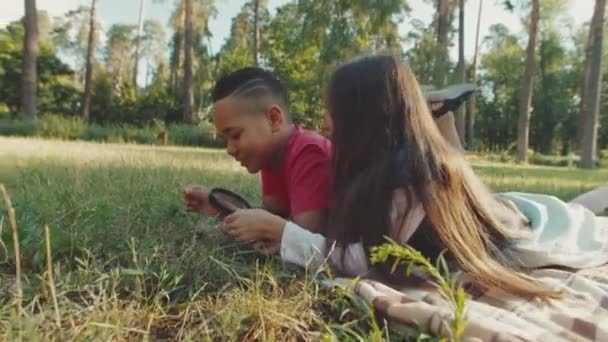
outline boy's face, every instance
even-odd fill
[[[282,122],[282,113],[279,113],[280,119],[276,117],[276,106],[271,106],[266,109],[261,109],[259,105],[255,100],[244,98],[225,98],[215,103],[215,125],[217,132],[227,141],[227,152],[251,173],[255,173],[270,163],[277,150],[276,136]]]
[[[329,139],[331,138],[333,131],[333,122],[330,114],[328,110],[326,110],[324,114],[324,119],[321,127],[322,133],[322,135]]]

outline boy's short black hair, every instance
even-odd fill
[[[258,67],[245,67],[222,77],[216,84],[212,92],[212,98],[214,103],[229,96],[245,96],[249,97],[270,96],[274,97],[282,105],[284,110],[288,111],[288,97],[286,87],[275,77],[268,71]]]

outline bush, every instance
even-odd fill
[[[212,125],[208,123],[203,123],[198,126],[187,125],[183,124],[172,124],[168,126],[169,140],[171,143],[177,145],[196,146],[225,147],[223,140],[216,138],[214,134],[214,129]]]
[[[36,127],[36,123],[32,122],[16,120],[2,120],[0,123],[0,135],[11,136],[35,136]]]
[[[67,118],[60,115],[49,114],[41,116],[36,124],[36,135],[42,137],[57,138],[69,140],[80,139],[85,128],[85,124],[80,117],[75,117]]]
[[[600,152],[600,158],[599,163],[600,167],[608,167],[608,149],[606,149],[601,151]]]
[[[567,156],[562,156],[544,155],[535,153],[529,157],[529,162],[536,165],[555,166],[567,166],[571,167],[576,166],[580,163],[580,157],[577,155],[571,154]]]
[[[120,143],[154,144],[158,142],[158,133],[167,128],[169,135],[169,143],[175,145],[221,147],[225,146],[223,140],[215,138],[213,125],[207,122],[202,123],[197,126],[182,124],[172,124],[167,127],[162,121],[154,120],[149,125],[142,127],[127,124],[117,125],[107,125],[93,124],[87,125],[78,117],[66,117],[58,115],[48,114],[40,117],[38,121],[33,122],[14,120],[0,120],[0,135],[15,136],[31,136],[69,140],[81,140]]]
[[[95,124],[93,124],[86,127],[82,133],[81,138],[82,140],[97,141],[109,141],[113,133],[112,131],[112,127],[108,127]]]

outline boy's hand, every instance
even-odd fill
[[[223,232],[231,236],[236,240],[250,242],[260,240],[267,240],[268,243],[280,243],[283,234],[283,230],[286,223],[284,219],[261,209],[241,209],[228,216],[223,220],[221,228]]]
[[[215,216],[219,213],[209,202],[209,189],[203,186],[195,185],[194,186],[190,186],[184,189],[182,196],[182,200],[185,205],[187,210],[199,213],[204,215],[211,216]]]

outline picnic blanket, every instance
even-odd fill
[[[483,291],[470,282],[461,282],[468,295],[465,306],[466,326],[463,337],[469,341],[608,341],[608,265],[576,272],[554,269],[543,269],[530,272],[531,276],[564,291],[565,295],[563,299],[546,301],[528,300],[493,291]],[[449,305],[432,285],[395,288],[373,280],[366,279],[357,281],[347,278],[335,278],[332,283],[351,290],[373,308],[377,319],[393,323],[409,324],[424,327],[426,331],[440,336],[451,337],[450,328],[452,313]]]
[[[545,301],[524,299],[493,290],[480,289],[463,272],[455,272],[455,276],[468,294],[465,306],[466,327],[464,333],[465,341],[608,341],[608,223],[608,218],[596,217],[581,206],[565,203],[551,196],[515,193],[501,195],[514,202],[523,213],[530,219],[533,232],[533,238],[512,244],[509,255],[516,265],[532,268],[525,273],[564,293],[563,298]],[[349,289],[372,307],[378,319],[394,323],[421,325],[429,332],[451,338],[450,327],[453,314],[448,303],[433,284],[426,282],[391,287],[378,281],[367,279],[355,281],[349,278],[335,278],[331,284]]]

